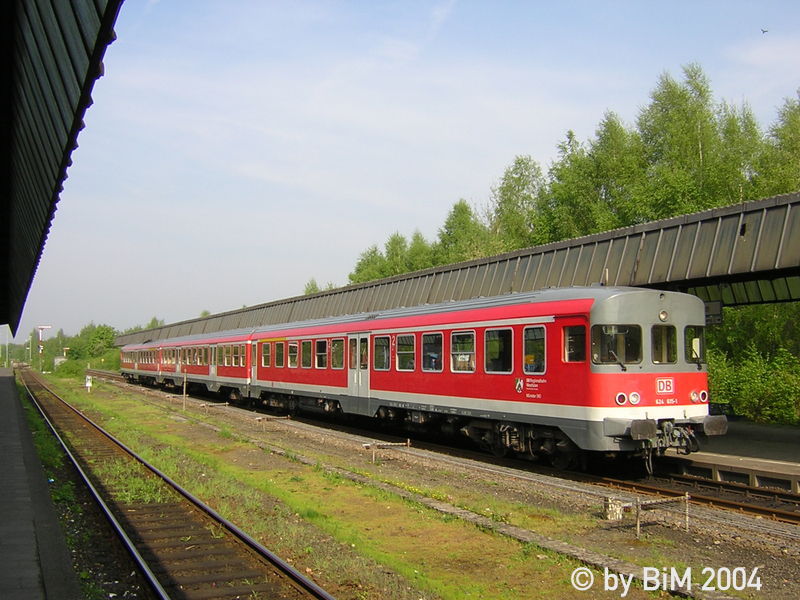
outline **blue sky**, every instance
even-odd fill
[[[515,155],[529,154],[547,169],[569,128],[582,140],[589,139],[606,111],[613,110],[631,125],[664,71],[680,79],[682,66],[697,61],[708,75],[717,100],[750,104],[764,130],[775,120],[778,107],[800,89],[800,3],[795,1],[553,2],[374,1],[194,2],[125,0],[116,28],[118,38],[105,55],[105,76],[97,82],[49,238],[20,325],[19,338],[43,323],[72,334],[91,321],[123,329],[158,317],[171,322],[300,294],[309,278],[344,285],[361,251],[398,231],[410,237],[416,228],[432,240],[454,202],[463,197],[480,208]]]

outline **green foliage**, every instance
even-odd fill
[[[766,358],[751,344],[745,351],[743,359],[737,363],[718,352],[710,352],[709,363],[712,400],[730,404],[735,413],[757,422],[788,424],[800,424],[800,360],[783,348],[778,348],[772,357]]]
[[[491,254],[491,245],[489,229],[478,217],[466,200],[462,199],[455,203],[438,234],[438,242],[434,248],[434,260],[437,265],[447,264],[475,259]]]
[[[537,199],[541,194],[545,183],[540,166],[529,156],[517,156],[504,173],[499,185],[492,189],[492,199],[490,219],[494,235],[498,236],[507,249],[522,248],[544,240],[537,208]]]

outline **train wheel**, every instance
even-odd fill
[[[509,448],[503,445],[497,444],[493,444],[489,449],[494,456],[499,458],[503,458],[507,456],[509,451]]]
[[[549,456],[550,465],[554,468],[560,470],[565,470],[573,468],[577,466],[579,462],[579,458],[578,453],[570,451],[557,451]]]

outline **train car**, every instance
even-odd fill
[[[249,398],[293,410],[312,410],[361,415],[452,434],[460,433],[498,454],[510,451],[544,457],[559,467],[576,463],[585,451],[642,455],[648,461],[672,446],[687,454],[698,449],[697,433],[723,435],[728,427],[724,416],[708,415],[708,386],[704,352],[705,305],[693,295],[651,290],[594,286],[557,289],[270,326],[250,330],[151,342],[123,348],[122,370],[129,378],[158,383],[176,383],[174,375],[157,363],[155,379],[151,363],[125,361],[127,355],[176,356],[178,373],[189,381],[237,398]],[[203,372],[181,361],[194,361],[195,348],[206,348],[213,367]]]

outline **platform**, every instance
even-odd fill
[[[4,600],[58,599],[77,600],[83,597],[71,561],[65,538],[50,497],[46,478],[33,444],[33,440],[25,418],[11,370],[0,368],[0,597]]]
[[[729,421],[727,435],[704,438],[701,442],[701,451],[687,456],[680,456],[673,452],[668,452],[669,456],[678,458],[685,463],[686,472],[720,481],[738,482],[758,487],[770,487],[800,493],[800,426],[763,425],[745,421]]]

